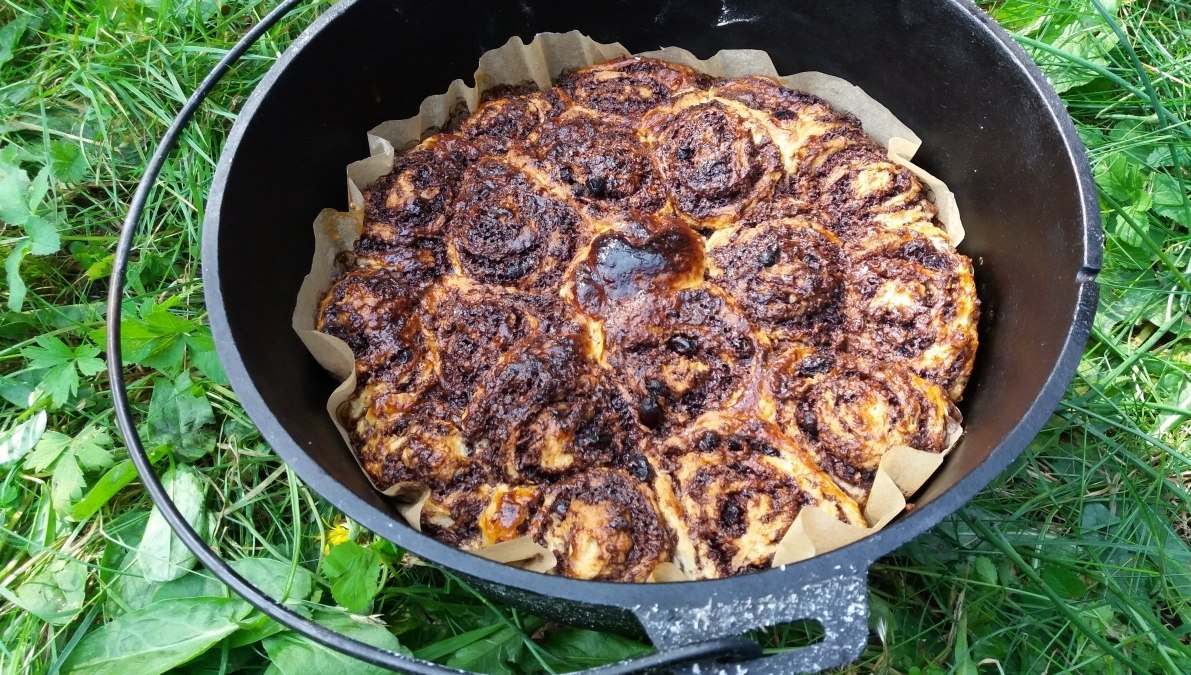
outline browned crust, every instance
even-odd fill
[[[830,337],[843,321],[845,261],[839,240],[814,219],[802,216],[761,221],[751,226],[738,225],[718,232],[708,241],[709,270],[708,278],[729,292],[741,305],[752,321],[771,333],[788,339],[817,340]]]
[[[621,119],[573,107],[539,126],[526,138],[526,150],[543,171],[550,182],[559,187],[598,218],[633,212],[653,213],[665,206],[667,195],[660,175],[647,150],[637,138],[635,125]]]
[[[704,92],[694,92],[651,111],[643,119],[641,133],[652,152],[669,191],[674,209],[698,228],[718,229],[738,220],[753,204],[770,199],[781,176],[781,153],[764,126],[719,99],[712,98]]]
[[[781,539],[804,506],[817,505],[836,511],[842,521],[863,523],[858,509],[851,499],[817,471],[809,454],[771,424],[746,416],[712,413],[658,445],[650,455],[657,467],[659,502],[665,516],[678,535],[676,553],[679,564],[703,577],[720,577],[767,568]]]
[[[544,122],[560,113],[565,108],[561,96],[555,91],[535,92],[492,98],[482,103],[473,114],[464,121],[458,130],[459,135],[475,144],[482,153],[489,155],[502,155],[522,142]]]
[[[882,457],[891,449],[905,446],[936,454],[945,450],[953,427],[958,424],[959,415],[944,389],[935,383],[924,380],[900,365],[883,363],[861,356],[795,347],[773,362],[763,382],[761,409],[790,437],[796,439],[814,454],[817,464],[863,501]]]
[[[713,84],[714,80],[687,67],[648,58],[629,56],[582,69],[560,77],[555,87],[574,105],[601,113],[636,119],[653,108],[666,103],[681,92],[692,89],[705,89]]]
[[[480,282],[546,293],[556,289],[566,265],[573,255],[584,228],[579,214],[571,205],[552,196],[514,163],[485,157],[467,170],[461,182],[453,216],[447,228],[449,251],[458,270]]]
[[[606,358],[633,403],[642,424],[654,430],[670,429],[688,424],[705,412],[727,408],[739,401],[764,355],[764,347],[744,316],[734,309],[722,292],[712,287],[698,287],[643,295],[634,301],[623,305],[606,320]]]
[[[881,230],[851,245],[849,252],[852,262],[847,279],[849,314],[847,323],[849,351],[866,354],[879,360],[903,363],[922,376],[943,386],[954,401],[960,399],[973,365],[977,343],[976,323],[979,312],[971,261],[954,250],[940,231],[927,224]]]
[[[673,545],[673,536],[663,522],[651,487],[620,469],[594,469],[557,482],[546,488],[542,506],[535,515],[531,529],[535,539],[554,553],[558,562],[555,573],[586,579],[643,581],[648,578],[659,563],[669,560]]]

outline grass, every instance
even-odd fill
[[[1101,196],[1106,235],[1101,308],[1077,376],[1043,432],[1009,470],[953,517],[874,565],[870,581],[873,615],[868,650],[847,672],[932,673],[1191,672],[1191,322],[1187,316],[1191,285],[1191,124],[1191,3],[1007,0],[986,4],[1054,80],[1089,150]],[[117,438],[106,375],[99,367],[103,306],[117,228],[150,149],[202,75],[271,4],[190,0],[0,1],[0,255],[5,261],[0,318],[0,619],[0,672],[369,672],[272,625],[203,573],[163,532]],[[362,639],[479,672],[568,671],[648,651],[631,639],[560,627],[487,600],[447,571],[416,564],[389,544],[356,527],[306,489],[270,451],[239,406],[213,354],[197,269],[199,228],[206,190],[230,120],[273,59],[326,4],[308,3],[256,46],[205,106],[166,166],[148,211],[129,285],[129,389],[158,466],[195,522],[242,571],[311,617]],[[807,629],[795,625],[759,635],[770,650],[796,643]]]

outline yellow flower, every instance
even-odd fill
[[[348,525],[346,521],[341,519],[338,523],[327,532],[324,548],[324,553],[328,552],[331,548],[350,540],[351,538]]]

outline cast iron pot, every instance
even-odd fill
[[[428,560],[455,571],[495,598],[573,625],[645,633],[660,651],[650,662],[618,666],[622,671],[722,653],[749,654],[740,643],[721,639],[752,629],[805,618],[822,623],[825,637],[812,646],[747,663],[748,673],[820,670],[855,659],[867,642],[867,571],[872,561],[921,533],[963,505],[1019,454],[1055,408],[1076,367],[1094,312],[1102,244],[1096,195],[1082,147],[1059,100],[1038,69],[992,20],[965,0],[739,0],[616,0],[599,3],[349,0],[328,10],[282,55],[245,105],[226,144],[210,193],[203,239],[203,276],[213,333],[233,387],[268,442],[311,488],[365,527]],[[727,579],[667,584],[623,584],[582,581],[532,573],[487,561],[439,543],[406,527],[391,503],[373,490],[328,418],[323,405],[335,383],[310,356],[290,327],[290,312],[313,253],[312,219],[324,207],[345,208],[344,166],[368,154],[364,132],[380,121],[412,115],[423,97],[440,92],[455,78],[470,79],[480,54],[518,35],[528,42],[537,32],[576,30],[637,52],[677,44],[704,58],[725,47],[767,50],[780,72],[824,71],[857,84],[923,136],[920,164],[948,182],[958,197],[968,234],[960,250],[973,258],[982,309],[977,363],[963,406],[967,434],[942,468],[914,499],[916,507],[873,536],[839,550],[779,569]],[[433,665],[377,654],[317,633],[315,637],[382,664],[431,673]],[[269,604],[239,583],[234,586],[265,606]]]

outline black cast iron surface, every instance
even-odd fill
[[[1096,199],[1083,151],[1061,105],[1035,66],[992,21],[966,2],[632,2],[569,6],[543,2],[506,5],[478,2],[406,3],[363,0],[339,4],[318,20],[279,60],[245,106],[227,144],[211,192],[204,235],[203,270],[213,331],[235,391],[274,449],[316,491],[367,527],[422,556],[461,572],[490,593],[541,614],[585,626],[626,629],[641,626],[662,651],[801,617],[823,622],[826,638],[816,646],[749,664],[749,672],[789,672],[834,666],[856,657],[867,639],[866,572],[871,561],[922,532],[962,505],[1019,454],[1055,407],[1077,364],[1095,306],[1101,246]],[[675,43],[705,57],[724,47],[768,50],[780,72],[819,70],[846,78],[880,100],[924,138],[921,164],[947,181],[960,199],[969,236],[961,249],[975,260],[982,303],[981,349],[965,407],[967,436],[916,501],[917,508],[875,535],[840,550],[777,570],[723,580],[646,585],[585,582],[530,573],[479,559],[412,532],[368,484],[324,413],[323,404],[332,385],[289,329],[289,314],[314,247],[309,224],[322,206],[344,207],[343,166],[367,153],[362,132],[381,120],[412,115],[418,102],[456,77],[469,78],[479,55],[518,34],[527,41],[537,32],[575,30],[640,51]],[[116,349],[112,379],[120,375]]]

